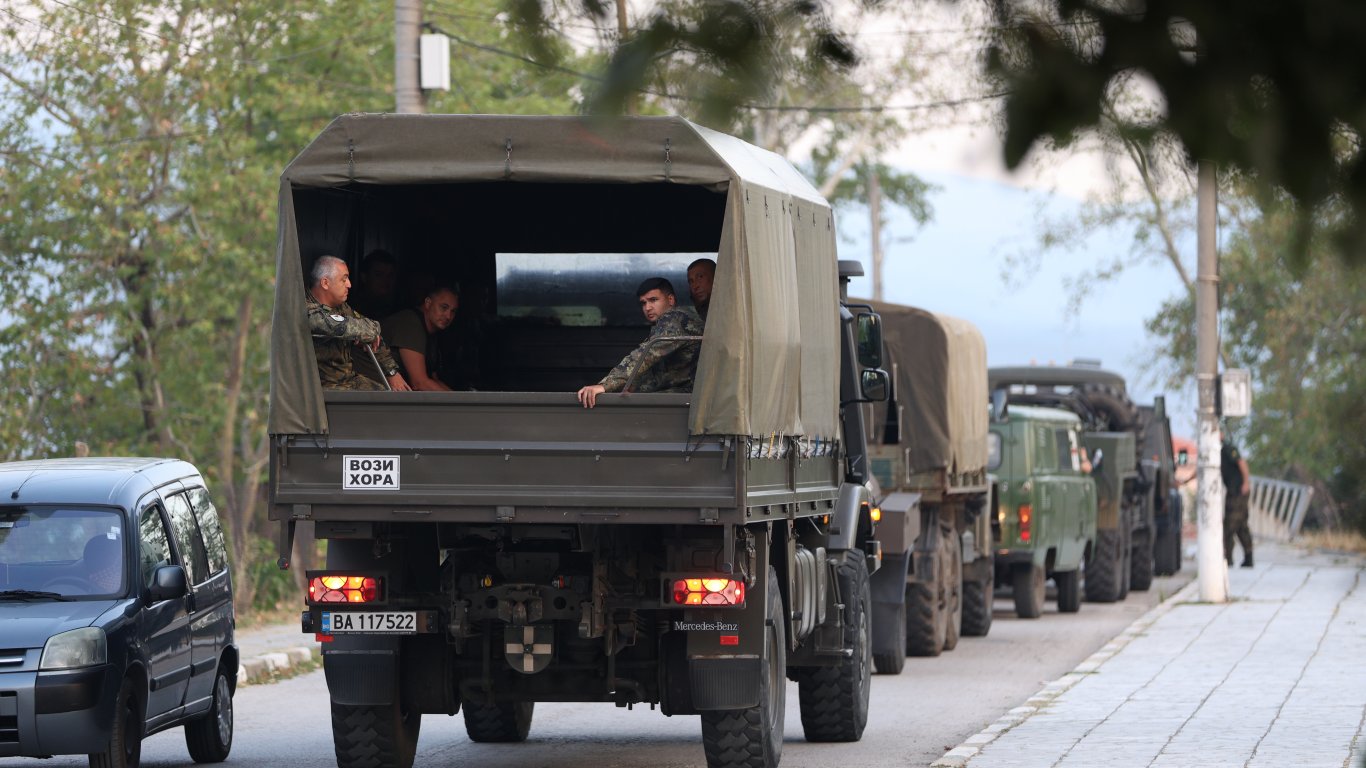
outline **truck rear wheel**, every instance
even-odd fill
[[[1154,575],[1154,544],[1151,530],[1146,530],[1134,534],[1134,544],[1131,550],[1132,563],[1130,571],[1131,579],[1131,588],[1135,591],[1147,591],[1151,586]]]
[[[1120,597],[1120,570],[1123,564],[1120,549],[1120,532],[1116,530],[1098,530],[1095,545],[1085,567],[1085,596],[1088,601],[1105,603],[1117,601]]]
[[[1017,616],[1021,618],[1038,618],[1041,614],[1045,596],[1045,575],[1043,567],[1038,565],[1017,565],[1013,572],[1013,593]]]
[[[889,622],[894,629],[895,638],[891,651],[884,653],[874,653],[872,657],[875,665],[875,673],[886,675],[898,675],[904,670],[906,656],[906,622],[907,610],[904,598],[898,603]]]
[[[980,581],[966,581],[963,585],[961,634],[970,637],[986,637],[990,630],[993,616],[992,612],[994,575],[990,569],[986,578]]]
[[[845,637],[850,639],[852,653],[837,665],[802,669],[798,675],[800,712],[806,740],[812,742],[850,742],[859,740],[867,724],[872,664],[871,645],[871,624],[869,612],[871,597],[866,561],[862,552],[846,551],[842,555],[837,574],[841,597],[845,600],[843,619]]]
[[[920,582],[907,584],[905,597],[906,613],[906,652],[908,656],[927,657],[939,656],[943,648],[945,614],[941,608],[934,590],[936,585],[930,585]]]
[[[1057,592],[1057,605],[1060,613],[1074,613],[1079,611],[1080,603],[1080,569],[1066,572],[1055,572],[1053,576]]]
[[[488,703],[476,703],[463,699],[461,706],[467,735],[472,741],[482,743],[505,743],[522,742],[527,738],[534,713],[534,702]]]
[[[701,715],[703,741],[708,768],[776,768],[781,758],[785,712],[786,647],[785,620],[776,570],[770,567],[768,574],[763,671],[760,682],[758,706],[735,710],[704,711]]]
[[[409,768],[413,765],[421,720],[420,713],[406,712],[396,695],[392,704],[356,706],[331,703],[331,717],[335,752],[338,768]]]

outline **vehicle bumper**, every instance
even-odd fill
[[[1037,556],[1037,552],[1032,549],[1012,549],[1010,550],[997,550],[995,557],[995,562],[998,573],[1002,569],[1009,569],[1010,566],[1017,564],[1033,564]]]
[[[63,754],[78,754],[102,751],[108,740],[119,683],[114,667],[103,665],[77,670],[54,672],[23,671],[0,673],[0,757],[18,756],[35,757]]]

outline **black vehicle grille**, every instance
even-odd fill
[[[18,721],[18,712],[17,693],[0,691],[0,743],[15,743],[19,742]]]

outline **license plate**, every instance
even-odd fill
[[[370,634],[413,634],[417,633],[416,612],[339,612],[323,611],[321,619],[321,634],[332,634],[363,633]]]

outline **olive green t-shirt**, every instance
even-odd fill
[[[395,313],[382,321],[382,331],[385,342],[395,350],[394,358],[402,369],[406,379],[411,380],[411,375],[403,366],[402,356],[396,351],[402,348],[424,353],[428,377],[434,375],[439,367],[439,345],[432,344],[421,314],[418,310],[409,308]]]

